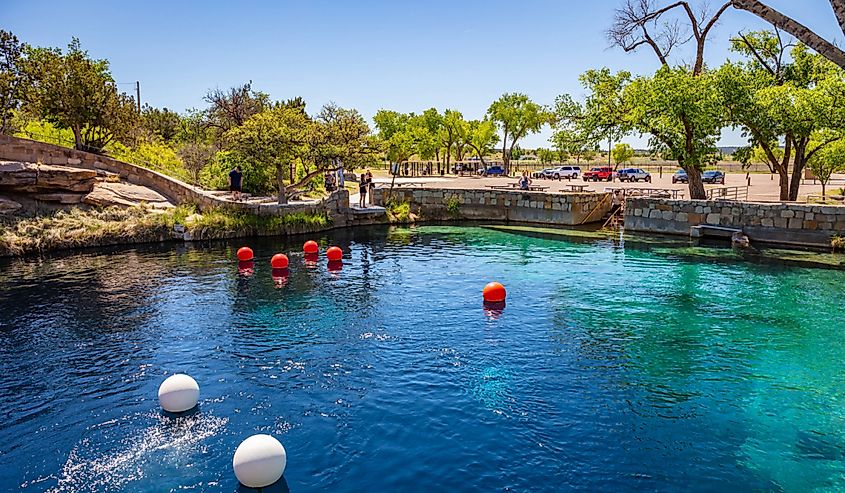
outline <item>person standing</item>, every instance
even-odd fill
[[[368,187],[367,177],[366,173],[361,173],[359,181],[359,208],[366,208],[366,202]]]
[[[229,189],[232,194],[233,200],[237,201],[241,201],[242,180],[243,176],[240,165],[237,165],[234,169],[230,171],[228,177],[229,185]]]
[[[373,184],[373,176],[370,170],[368,169],[366,170],[367,184],[367,190],[369,195],[370,205],[372,205],[373,189],[374,185]]]

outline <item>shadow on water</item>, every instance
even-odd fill
[[[283,475],[278,481],[269,486],[261,488],[251,488],[240,484],[239,483],[235,493],[289,493],[290,491],[286,480]]]
[[[675,236],[654,234],[626,233],[596,229],[592,227],[566,228],[550,228],[525,225],[483,225],[484,228],[505,233],[546,240],[567,242],[582,245],[609,244],[633,251],[640,251],[689,260],[703,260],[731,264],[742,262],[774,266],[794,266],[845,270],[845,255],[825,252],[809,249],[783,249],[772,246],[761,246],[744,249],[732,248],[729,242],[716,239],[691,239]]]

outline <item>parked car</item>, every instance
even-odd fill
[[[577,179],[581,172],[580,167],[576,166],[561,166],[543,171],[544,178],[556,179],[559,180],[564,178],[569,179]]]
[[[611,167],[594,167],[590,171],[584,172],[582,176],[584,181],[612,181],[615,173]]]
[[[652,181],[650,173],[638,168],[628,168],[617,171],[617,177],[621,183],[623,181],[636,182],[641,181],[650,182]]]
[[[538,171],[532,173],[532,178],[551,178],[556,168],[548,168]]]
[[[672,182],[673,184],[680,183],[688,183],[689,181],[688,176],[685,170],[681,169],[677,171],[676,171],[674,175],[672,177]]]
[[[716,170],[707,170],[702,175],[702,180],[704,183],[719,184],[725,185],[725,175],[723,172]]]
[[[506,174],[505,170],[502,166],[494,165],[495,166],[490,166],[481,172],[483,176],[505,176]]]

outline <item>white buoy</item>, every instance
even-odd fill
[[[190,376],[183,374],[174,374],[166,379],[160,386],[158,392],[158,397],[162,408],[166,411],[176,413],[186,411],[193,408],[197,405],[199,397],[199,387],[196,381]]]
[[[240,483],[250,488],[262,488],[270,485],[282,478],[286,465],[286,452],[282,444],[274,437],[264,434],[257,434],[245,439],[236,449],[233,459],[233,466],[235,474]]]

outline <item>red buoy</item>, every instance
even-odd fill
[[[497,282],[489,282],[483,289],[483,297],[484,301],[494,303],[504,302],[506,297],[506,291],[503,285]]]
[[[270,262],[273,269],[285,269],[289,266],[289,261],[288,257],[284,254],[278,253],[280,254],[276,254],[272,257]]]
[[[318,246],[317,242],[313,241],[314,240],[309,240],[304,243],[303,248],[303,252],[307,254],[317,254],[319,250],[319,246]]]
[[[343,252],[342,249],[336,246],[333,246],[328,249],[326,253],[328,260],[332,262],[339,261],[342,259]]]
[[[248,247],[240,247],[237,252],[237,258],[241,261],[251,261],[254,257],[252,249]]]

